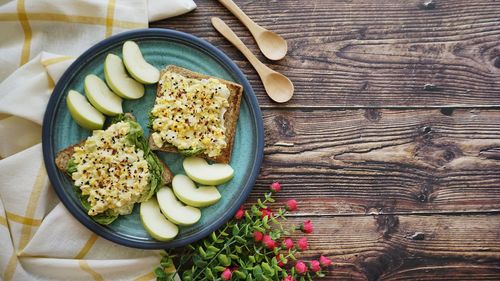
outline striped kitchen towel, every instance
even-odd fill
[[[99,41],[114,34],[131,29],[148,27],[148,22],[188,12],[196,7],[193,0],[13,0],[0,2],[0,74],[0,280],[154,280],[154,275],[152,271],[159,263],[160,253],[123,247],[96,236],[73,218],[58,200],[49,184],[42,157],[41,140],[41,124],[46,105],[56,82],[75,57]]]

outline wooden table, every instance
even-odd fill
[[[265,159],[250,201],[262,195],[272,181],[280,181],[285,188],[277,199],[297,198],[300,209],[291,219],[297,222],[310,218],[316,224],[315,234],[309,237],[311,250],[303,254],[304,259],[316,258],[321,254],[332,257],[336,265],[325,280],[406,280],[423,279],[456,280],[500,280],[500,1],[496,0],[319,0],[234,0],[256,22],[281,34],[289,43],[288,57],[278,62],[267,61],[259,52],[249,32],[216,0],[195,0],[199,8],[190,14],[152,24],[152,27],[164,27],[191,33],[207,40],[222,50],[240,66],[254,88],[263,112],[266,134]],[[255,71],[237,50],[212,28],[209,18],[216,15],[227,22],[258,57],[272,68],[290,77],[297,89],[294,98],[285,105],[275,104],[267,97]]]

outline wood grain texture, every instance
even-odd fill
[[[321,254],[331,258],[334,264],[325,280],[497,280],[500,275],[500,247],[499,236],[500,223],[499,216],[474,215],[470,216],[426,216],[383,215],[379,216],[345,217],[325,217],[312,219],[316,229],[313,234],[307,236],[310,247],[300,258],[306,260],[317,259]],[[300,219],[291,219],[291,223],[300,224]]]
[[[216,0],[196,0],[199,9],[187,15],[154,23],[152,27],[173,28],[206,39],[231,57],[247,76],[256,93],[263,111],[266,136],[265,156],[260,175],[248,202],[253,202],[265,192],[272,181],[281,181],[283,188],[272,207],[282,206],[285,199],[294,198],[299,201],[299,210],[289,215],[289,221],[297,223],[310,218],[315,224],[315,233],[308,236],[311,248],[301,256],[307,261],[322,254],[333,258],[335,265],[324,280],[500,280],[500,102],[500,2],[493,0],[432,0],[306,0],[233,0],[257,23],[282,35],[289,43],[289,56],[278,62],[267,61],[259,51],[249,32]],[[212,28],[209,18],[214,16],[221,17],[260,59],[272,68],[290,77],[296,88],[294,99],[283,105],[274,104],[266,95],[256,72],[238,51]]]
[[[456,212],[500,212],[500,114],[495,110],[464,110],[445,111],[436,109],[424,110],[395,110],[362,109],[341,111],[335,110],[267,110],[264,119],[266,135],[265,157],[261,174],[252,194],[252,199],[263,193],[272,181],[281,181],[285,190],[278,194],[278,198],[299,198],[302,202],[304,215],[352,214]]]
[[[171,28],[191,33],[207,40],[223,50],[244,70],[255,90],[263,107],[273,107],[277,106],[265,94],[255,71],[249,67],[248,62],[220,35],[211,26],[209,18],[217,15],[227,22],[258,57],[276,70],[290,77],[296,87],[296,96],[284,107],[426,107],[453,106],[457,107],[500,106],[500,2],[488,0],[470,1],[466,0],[434,1],[434,8],[423,8],[424,0],[399,1],[395,0],[364,0],[342,1],[323,0],[235,1],[250,17],[263,26],[279,33],[289,42],[289,53],[285,59],[276,63],[266,61],[248,32],[222,5],[212,0],[197,0],[198,9],[188,15],[155,23],[150,26]],[[427,84],[432,84],[432,87],[423,88]]]

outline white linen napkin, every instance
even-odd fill
[[[50,186],[42,158],[41,139],[41,127],[43,115],[54,85],[75,57],[102,39],[125,30],[148,27],[148,21],[179,15],[193,10],[196,6],[192,0],[107,0],[14,0],[0,3],[0,201],[0,280],[154,280],[153,269],[159,264],[160,252],[127,248],[108,241],[95,235],[73,218],[59,201]]]

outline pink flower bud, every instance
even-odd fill
[[[284,281],[297,281],[291,276],[287,275],[283,280]]]
[[[305,263],[301,261],[298,261],[295,266],[295,271],[296,269],[297,273],[301,274],[305,274],[307,271],[307,267]]]
[[[316,272],[320,270],[321,269],[320,264],[320,262],[316,260],[312,260],[310,263],[310,268],[312,272]]]
[[[314,228],[313,223],[309,220],[305,221],[304,221],[300,228],[302,232],[307,233],[312,233]]]
[[[281,190],[281,186],[279,182],[273,182],[270,186],[271,191],[274,192],[280,192]]]
[[[254,231],[253,236],[255,242],[260,242],[263,238],[264,234],[263,233],[258,231]]]
[[[226,281],[231,279],[232,275],[231,269],[227,268],[222,272],[221,276],[222,280],[226,280]]]
[[[294,245],[293,240],[291,238],[287,238],[283,241],[283,245],[288,249],[292,249]]]
[[[286,206],[285,206],[288,211],[296,211],[297,209],[297,201],[293,199],[286,201]]]
[[[261,213],[262,213],[261,216],[263,218],[267,216],[272,216],[272,213],[270,208],[266,208],[268,209],[260,209]]]
[[[300,238],[297,242],[297,244],[298,246],[301,251],[305,251],[308,247],[308,242],[306,237],[304,237]]]
[[[273,250],[277,245],[276,241],[275,241],[268,235],[264,235],[263,239],[262,240],[263,243],[268,249]]]
[[[235,214],[234,218],[238,220],[242,219],[245,214],[243,208],[243,206],[241,206],[237,211]]]
[[[322,256],[320,256],[319,261],[321,265],[321,266],[326,267],[332,264],[332,262],[329,258]]]

